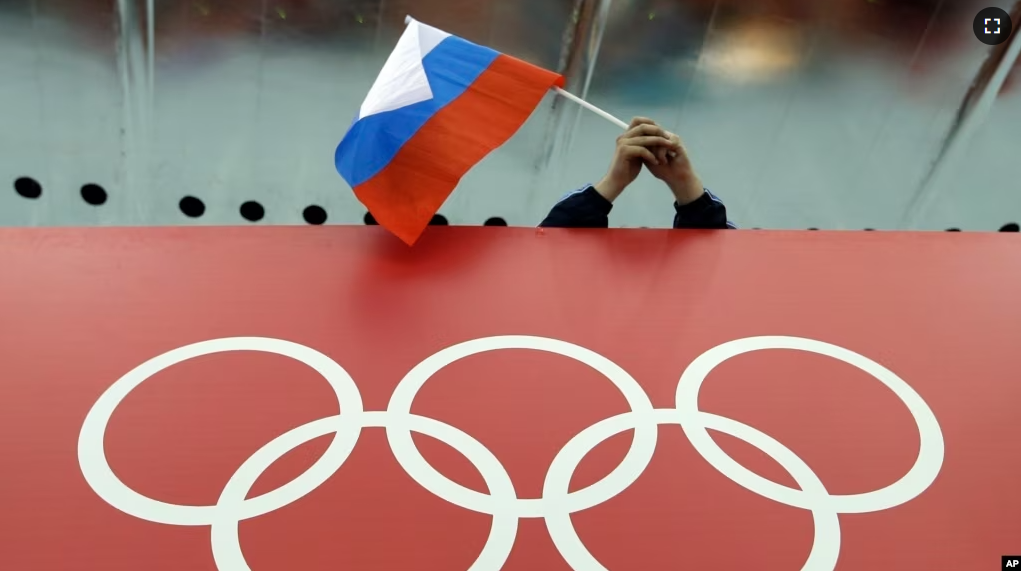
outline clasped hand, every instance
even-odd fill
[[[611,166],[605,177],[595,185],[596,191],[612,202],[637,178],[643,166],[669,187],[678,203],[684,205],[698,199],[704,192],[702,185],[694,171],[682,142],[676,134],[666,131],[649,118],[637,117],[632,120],[628,130],[618,138]]]

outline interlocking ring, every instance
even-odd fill
[[[454,505],[494,517],[488,540],[469,571],[496,571],[502,568],[514,544],[519,518],[544,518],[552,540],[564,559],[576,571],[607,571],[586,548],[573,527],[571,514],[599,505],[628,488],[646,468],[656,449],[658,424],[678,424],[701,456],[722,474],[751,491],[776,502],[811,511],[815,527],[813,545],[801,571],[833,571],[840,553],[839,514],[874,512],[898,506],[922,494],[936,478],[943,463],[944,443],[939,423],[922,398],[897,375],[872,360],[841,347],[809,339],[777,336],[751,337],[722,344],[700,355],[684,371],[677,386],[675,409],[655,409],[636,380],[612,361],[590,350],[560,340],[529,336],[499,336],[472,340],[446,348],[417,364],[398,384],[385,411],[365,411],[355,382],[339,364],[313,349],[288,341],[255,337],[237,337],[200,342],[167,352],[136,367],[108,388],[90,410],[79,434],[78,459],[87,483],[108,504],[136,518],[169,525],[210,526],[213,557],[219,571],[249,571],[238,538],[238,522],[280,509],[308,494],[330,478],[346,461],[364,428],[383,428],[399,465],[423,488]],[[228,480],[215,505],[193,506],[170,504],[149,498],[128,487],[113,473],[105,454],[104,437],[111,414],[131,391],[155,373],[189,358],[226,351],[259,351],[283,355],[309,365],[326,379],[336,393],[341,414],[303,424],[272,440],[249,457]],[[735,355],[766,349],[789,349],[813,352],[846,362],[874,376],[903,401],[916,422],[920,437],[919,456],[909,472],[895,483],[876,491],[850,495],[830,495],[816,474],[795,453],[771,437],[743,423],[698,410],[697,401],[702,382],[713,368]],[[466,356],[502,349],[524,349],[551,352],[578,360],[606,376],[625,397],[631,410],[599,422],[581,431],[562,448],[550,465],[540,498],[518,498],[511,478],[497,457],[475,438],[441,421],[410,413],[417,392],[438,370]],[[308,470],[279,488],[253,498],[245,498],[262,473],[285,454],[308,441],[332,433],[336,435],[326,451]],[[486,482],[489,494],[473,491],[447,478],[429,464],[416,447],[411,432],[426,434],[454,448],[473,464]],[[632,445],[622,462],[601,480],[581,490],[569,491],[569,482],[582,459],[603,441],[626,430],[635,430]],[[790,473],[801,489],[788,488],[759,476],[733,460],[708,435],[709,429],[729,434],[762,450]]]

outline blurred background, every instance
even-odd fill
[[[1005,44],[990,47],[976,40],[971,23],[980,9],[993,5],[1013,13],[1015,29],[1021,24],[1021,3],[962,0],[0,0],[0,225],[362,224],[366,213],[333,166],[333,153],[410,15],[424,22],[566,75],[569,90],[626,120],[635,114],[653,117],[682,136],[705,183],[726,201],[732,218],[741,228],[995,230],[1021,220],[1021,66],[1017,66],[1018,34]],[[551,94],[517,136],[470,172],[440,212],[452,224],[534,226],[562,194],[603,176],[619,129]],[[614,206],[613,227],[669,227],[672,217],[670,194],[645,174]]]

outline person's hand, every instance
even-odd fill
[[[668,133],[648,118],[636,117],[632,121],[627,132],[617,139],[615,153],[608,173],[594,188],[611,203],[636,179],[644,164],[650,168],[664,166],[661,161],[666,161],[670,153],[682,153],[679,140],[671,140]],[[660,150],[662,158],[656,156]]]
[[[665,182],[674,195],[677,202],[682,206],[693,202],[702,196],[705,190],[699,178],[695,173],[682,142],[676,134],[665,132],[665,136],[670,142],[670,146],[662,145],[653,150],[657,161],[646,165],[650,172],[657,178]]]

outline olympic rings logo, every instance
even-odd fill
[[[612,361],[588,349],[559,340],[529,336],[497,336],[467,341],[439,351],[412,368],[397,386],[385,411],[365,411],[357,385],[343,367],[322,353],[295,343],[271,338],[239,337],[198,342],[164,353],[136,367],[111,385],[89,411],[79,435],[78,458],[84,478],[99,497],[124,513],[151,522],[183,526],[210,526],[213,559],[220,571],[249,571],[238,537],[238,522],[275,511],[307,495],[331,477],[346,461],[364,428],[384,428],[396,459],[409,476],[429,492],[464,509],[491,515],[493,522],[486,544],[468,571],[498,571],[504,564],[515,541],[519,518],[543,518],[553,542],[566,562],[576,571],[607,571],[586,548],[573,527],[570,515],[599,505],[628,488],[643,472],[655,452],[659,424],[679,424],[697,452],[718,471],[750,491],[780,503],[811,511],[814,522],[814,543],[801,571],[833,571],[838,560],[841,539],[838,514],[876,512],[906,503],[925,491],[937,477],[945,455],[941,427],[927,404],[905,381],[883,366],[859,354],[831,344],[805,338],[773,336],[738,339],[710,349],[694,360],[681,375],[676,391],[676,409],[655,409],[637,381]],[[312,421],[277,437],[250,456],[228,480],[215,505],[195,506],[170,504],[139,494],[118,479],[105,457],[104,438],[110,416],[129,393],[154,374],[170,366],[195,357],[229,351],[259,351],[287,356],[313,368],[331,385],[342,408],[342,414]],[[697,409],[700,387],[710,371],[725,360],[744,353],[769,349],[786,349],[813,352],[846,362],[872,375],[901,399],[916,422],[920,437],[919,456],[907,474],[890,486],[864,494],[831,495],[809,466],[784,445],[751,426]],[[518,498],[508,473],[492,452],[471,436],[450,425],[409,412],[416,395],[433,374],[457,360],[474,354],[505,349],[541,350],[575,359],[603,374],[625,396],[631,410],[595,423],[571,439],[556,455],[546,475],[541,498]],[[323,455],[304,473],[283,486],[256,497],[245,499],[258,478],[279,458],[307,441],[333,432],[336,436]],[[424,434],[448,444],[470,461],[482,476],[490,493],[480,493],[452,481],[430,465],[416,448],[411,432]],[[601,480],[581,490],[569,492],[569,481],[582,459],[602,441],[627,430],[634,430],[633,444],[619,465]],[[800,489],[786,487],[759,476],[731,459],[712,439],[706,429],[721,431],[755,446],[774,459],[793,477]]]

